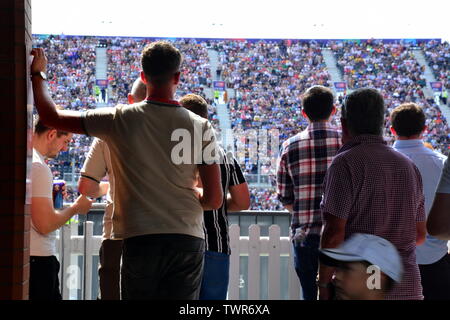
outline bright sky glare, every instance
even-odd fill
[[[297,39],[323,39],[394,38],[440,38],[450,41],[450,30],[448,15],[450,8],[450,0],[317,0],[227,0],[221,1],[203,0],[65,0],[32,0],[33,34],[55,34],[111,36],[220,38],[274,38]]]

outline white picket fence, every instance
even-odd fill
[[[288,237],[280,237],[280,227],[276,225],[269,226],[269,237],[260,236],[260,227],[254,224],[249,227],[249,236],[240,236],[240,226],[231,224],[229,231],[232,254],[230,258],[230,277],[228,295],[228,300],[240,300],[240,287],[243,270],[240,270],[240,256],[248,256],[247,285],[248,291],[247,295],[249,300],[259,300],[261,295],[261,256],[268,256],[268,280],[268,300],[281,300],[281,287],[280,280],[282,271],[280,266],[281,256],[289,257],[288,270],[288,296],[290,300],[300,300],[300,285],[293,266],[291,244]],[[101,236],[93,236],[93,222],[89,221],[85,223],[85,235],[77,235],[78,229],[78,224],[65,225],[61,230],[58,245],[59,258],[61,265],[61,271],[60,275],[63,299],[70,299],[70,290],[81,288],[82,298],[88,301],[96,297],[92,297],[93,257],[98,254],[101,243]],[[83,278],[80,277],[81,273],[75,258],[79,255],[84,256]]]

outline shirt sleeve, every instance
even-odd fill
[[[286,162],[287,153],[282,151],[280,157],[278,161],[277,174],[277,192],[279,201],[284,205],[292,204],[294,201],[294,192],[292,179],[289,173],[287,166],[287,160]]]
[[[354,196],[351,175],[350,171],[346,164],[342,162],[332,163],[325,176],[323,186],[323,198],[321,204],[321,209],[323,213],[328,213],[341,219],[347,219],[352,209]]]
[[[107,168],[105,159],[104,154],[104,146],[105,142],[99,139],[94,139],[89,152],[87,156],[82,169],[81,170],[81,176],[89,178],[96,181],[96,182],[100,182],[107,172]]]
[[[450,192],[450,161],[447,159],[445,162],[443,170],[441,176],[440,181],[438,185],[436,193],[444,193],[449,194]]]
[[[97,137],[105,140],[110,134],[113,127],[114,118],[116,117],[117,108],[99,108],[101,109],[90,110],[83,114],[82,118],[83,120],[83,125],[85,130],[88,135]]]
[[[231,172],[230,186],[233,186],[238,185],[244,183],[246,183],[246,180],[244,176],[240,166],[236,159],[233,156],[233,164]]]
[[[417,184],[418,195],[415,198],[418,199],[418,205],[416,218],[416,222],[422,222],[426,221],[425,204],[425,198],[423,190],[423,183],[421,174],[418,168],[416,166],[415,168],[417,179],[416,178]]]
[[[215,132],[210,122],[206,120],[203,125],[202,136],[202,153],[201,157],[202,159],[201,163],[205,165],[209,165],[215,163],[219,163],[220,155],[218,149]]]
[[[48,168],[44,165],[40,163],[36,162],[32,164],[32,181],[31,185],[32,191],[32,197],[41,198],[48,198],[53,199],[53,194],[52,196],[53,188],[53,179],[51,175],[49,175]]]

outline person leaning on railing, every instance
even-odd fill
[[[111,160],[110,149],[105,141],[95,138],[91,146],[82,169],[78,187],[80,193],[93,198],[98,198],[106,195],[106,202],[105,211],[103,219],[103,237],[99,253],[99,297],[103,300],[120,300],[120,264],[122,253],[122,247],[123,243],[122,239],[113,237],[113,201],[115,192],[114,175]],[[133,84],[131,91],[128,95],[128,100],[129,104],[138,103],[144,100],[146,96],[146,89],[145,85],[139,77]],[[107,175],[109,182],[100,181]]]
[[[219,148],[221,177],[222,177],[222,188],[224,197],[222,206],[216,210],[208,210],[204,211],[205,253],[203,275],[199,299],[202,300],[225,300],[227,295],[229,280],[230,257],[231,251],[228,230],[228,211],[234,212],[248,209],[250,205],[250,198],[248,186],[241,169],[237,161],[231,153],[227,153],[221,148]],[[200,96],[193,94],[188,94],[180,99],[180,104],[187,109],[208,120],[208,106],[205,100]],[[200,178],[198,187],[202,186]]]

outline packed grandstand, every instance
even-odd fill
[[[388,113],[402,102],[415,102],[423,108],[427,116],[427,129],[424,139],[432,148],[448,155],[450,150],[450,136],[447,122],[440,108],[448,108],[445,96],[430,96],[426,91],[425,69],[416,59],[412,51],[421,50],[437,81],[441,83],[443,92],[450,88],[450,72],[448,67],[450,60],[449,44],[438,40],[406,41],[360,40],[356,41],[340,40],[244,40],[208,39],[171,39],[184,56],[181,82],[177,94],[178,99],[186,93],[196,93],[205,97],[211,106],[210,119],[219,133],[221,126],[216,108],[219,102],[215,96],[214,80],[223,81],[229,93],[222,97],[221,103],[226,104],[236,144],[249,142],[239,142],[243,132],[250,129],[278,129],[280,143],[304,129],[307,123],[301,114],[301,95],[308,87],[318,84],[335,88],[322,53],[324,48],[331,51],[347,91],[362,87],[372,87],[378,89],[384,96],[387,108],[385,137],[391,144],[393,139],[389,129]],[[95,74],[96,64],[96,49],[100,43],[107,48],[107,83],[108,99],[102,101],[104,105],[113,106],[119,103],[127,103],[127,94],[140,71],[140,54],[144,46],[155,39],[112,37],[101,38],[97,37],[34,35],[34,46],[45,47],[49,62],[48,68],[49,88],[56,103],[67,109],[85,110],[99,106],[99,88]],[[242,167],[249,178],[260,174],[268,178],[264,184],[251,183],[251,210],[283,210],[275,193],[273,170],[268,163],[250,163],[245,155],[240,159]],[[79,173],[92,140],[89,136],[75,135],[69,151],[61,153],[58,158],[50,162],[55,178],[64,179],[66,174]],[[339,111],[345,91],[337,94],[336,103]],[[210,51],[216,52],[218,61],[211,61]],[[339,115],[335,115],[333,124],[339,126]],[[77,190],[71,188],[72,198]]]

